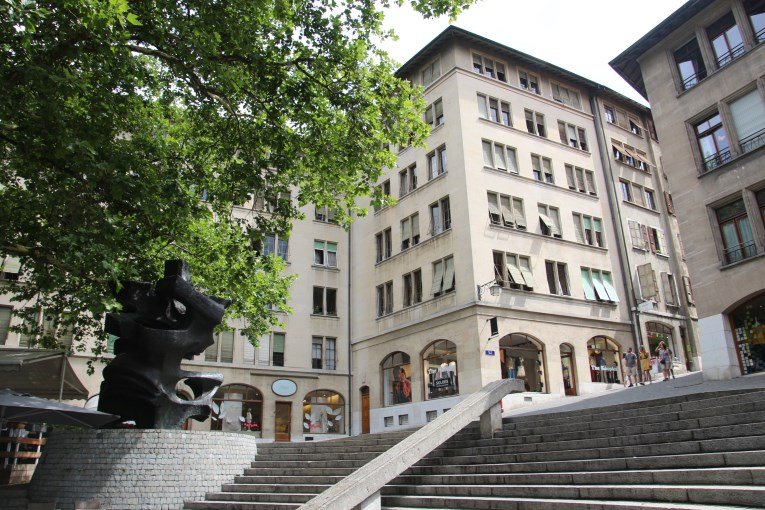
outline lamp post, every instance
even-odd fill
[[[477,285],[477,291],[478,301],[482,301],[482,289],[489,287],[489,291],[492,296],[499,296],[502,288],[495,280],[491,281],[481,285]]]

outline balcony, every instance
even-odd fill
[[[738,141],[743,154],[747,153],[757,149],[765,144],[765,128],[764,128]]]
[[[724,53],[717,57],[717,63],[719,69],[729,64],[736,58],[742,55],[745,51],[743,42],[733,47],[727,52]]]
[[[730,149],[725,149],[720,151],[705,158],[703,162],[704,166],[704,172],[710,171],[732,160],[732,155]]]
[[[756,248],[754,240],[753,240],[728,248],[724,250],[725,261],[726,265],[735,263],[748,258],[756,256]]]

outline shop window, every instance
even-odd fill
[[[732,203],[717,209],[716,213],[723,243],[724,264],[729,264],[737,262],[756,255],[756,248],[752,231],[743,199],[740,199]]]
[[[492,192],[487,192],[488,206],[489,216],[491,224],[515,228],[522,230],[526,230],[526,222],[522,199]]]
[[[732,158],[728,136],[723,126],[722,119],[719,113],[715,114],[701,122],[695,124],[694,129],[702,158],[703,171],[709,171],[731,160]]]
[[[739,146],[742,153],[748,153],[762,146],[765,142],[765,103],[759,90],[755,88],[754,90],[730,103],[730,111],[734,126],[737,134]]]
[[[410,356],[400,351],[392,353],[385,358],[381,365],[381,371],[384,406],[388,406],[412,402],[411,372],[411,365]]]
[[[707,76],[707,72],[697,40],[695,38],[674,52],[674,57],[680,77],[682,90],[688,90],[697,84]]]
[[[306,434],[343,434],[345,430],[344,423],[344,399],[339,393],[329,390],[317,390],[307,394],[303,401],[303,432]]]
[[[522,380],[526,391],[545,392],[545,374],[546,366],[543,345],[533,337],[520,333],[514,333],[502,337],[499,341],[499,360],[503,379],[517,379]]]
[[[399,197],[402,197],[417,189],[417,171],[416,164],[414,164],[399,172],[399,180],[400,184],[399,193]]]
[[[573,396],[577,395],[577,386],[574,350],[571,345],[564,343],[560,345],[560,352],[562,376],[564,387],[564,392],[566,396]]]
[[[523,112],[525,112],[525,116],[527,131],[532,134],[542,137],[546,137],[546,132],[544,116],[543,114],[528,109]]]
[[[743,3],[745,11],[748,17],[755,35],[755,38],[758,43],[765,40],[765,0],[744,0]]]
[[[212,399],[211,430],[232,431],[232,432],[247,431],[257,432],[261,430],[263,410],[263,397],[261,392],[254,387],[238,384],[220,386]]]
[[[484,166],[504,171],[508,171],[512,173],[518,174],[518,169],[516,149],[509,146],[488,140],[482,140],[482,149],[484,162]]]
[[[602,383],[614,383],[619,384],[621,374],[620,365],[621,361],[620,348],[615,342],[606,337],[601,336],[597,336],[590,339],[587,343],[587,347],[590,365],[591,377],[591,382]]]
[[[739,356],[743,375],[765,371],[765,293],[750,300],[737,308],[730,315],[734,330],[734,337]]]
[[[519,71],[519,84],[522,89],[531,91],[536,94],[541,94],[539,83],[540,82],[539,77],[531,73],[524,71]]]
[[[655,322],[646,322],[646,335],[649,345],[648,351],[651,356],[657,356],[656,350],[660,342],[664,342],[668,349],[672,351],[673,357],[677,355],[677,351],[674,344],[673,329],[670,327],[661,323]]]
[[[423,353],[423,357],[424,379],[426,387],[426,400],[456,395],[459,393],[458,386],[458,380],[456,346],[453,342],[446,340],[438,340],[430,345]]]
[[[721,68],[730,63],[736,58],[742,55],[745,51],[743,39],[732,12],[729,12],[707,28],[707,34],[716,58],[717,66]]]

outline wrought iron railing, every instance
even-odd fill
[[[718,57],[717,62],[719,68],[723,67],[731,62],[736,58],[744,53],[745,48],[743,42],[732,48],[726,53]]]
[[[754,240],[752,240],[733,247],[728,248],[724,251],[726,263],[730,264],[752,257],[756,255],[756,248]]]
[[[704,165],[705,171],[710,171],[725,163],[726,163],[732,159],[732,155],[730,149],[725,149],[711,155],[704,159]]]
[[[687,77],[682,83],[683,90],[687,90],[693,87],[699,83],[702,79],[706,78],[706,70],[702,70]]]
[[[755,38],[758,43],[764,41],[765,41],[765,27],[756,32],[755,37]]]
[[[740,140],[739,139],[739,143],[742,153],[747,153],[765,145],[765,128],[764,128]]]

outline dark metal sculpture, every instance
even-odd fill
[[[127,281],[117,295],[117,300],[123,307],[121,312],[107,314],[105,326],[106,331],[119,337],[115,343],[115,358],[103,371],[104,380],[101,385],[98,410],[119,415],[125,420],[134,420],[138,429],[179,428],[190,418],[201,421],[210,417],[212,396],[223,381],[223,374],[206,374],[182,370],[180,366],[182,359],[191,359],[213,344],[213,328],[221,322],[229,301],[204,295],[193,288],[189,281],[189,269],[185,260],[166,261],[164,277],[155,283]],[[193,393],[190,400],[180,399],[177,388],[185,384]]]

